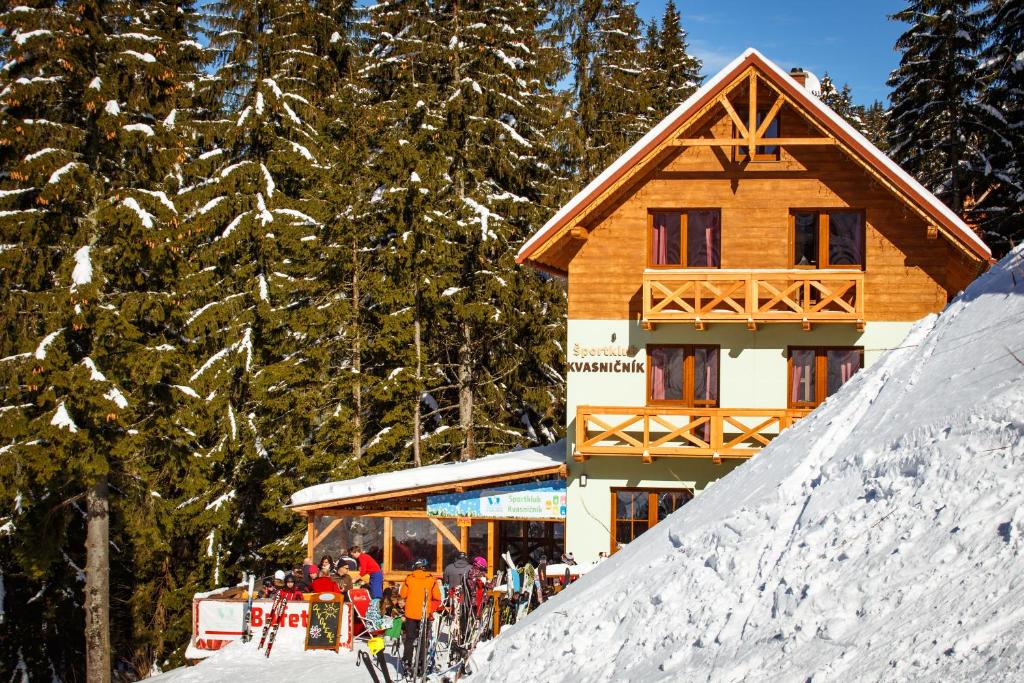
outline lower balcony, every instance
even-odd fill
[[[860,329],[864,323],[864,272],[857,270],[813,270],[809,269],[769,270],[690,269],[680,270],[651,270],[645,271],[643,278],[643,324],[648,328],[658,323],[689,322],[702,329],[704,324],[718,322],[745,323],[753,330],[760,323],[782,322],[801,323],[806,330],[814,323],[853,323]]]
[[[657,457],[709,457],[717,463],[724,459],[744,459],[756,454],[796,420],[808,414],[810,410],[661,407],[611,407],[579,406],[576,415],[576,440],[574,459],[578,462],[592,456],[626,456],[639,457],[647,464]]]

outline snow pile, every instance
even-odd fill
[[[523,449],[463,462],[445,463],[361,477],[349,480],[320,484],[300,490],[292,495],[292,506],[305,505],[412,488],[464,481],[479,478],[508,475],[554,467],[565,464],[565,444],[563,440],[551,445],[532,449]]]
[[[938,315],[922,320],[901,347],[858,375],[820,409],[692,501],[475,655],[479,669],[472,681],[505,681],[513,671],[517,679],[535,681],[613,681],[1024,680],[1024,456],[1024,248],[1018,248]]]

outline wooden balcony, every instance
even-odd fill
[[[592,456],[637,456],[648,463],[657,457],[709,457],[717,463],[726,458],[741,459],[753,456],[796,420],[808,414],[809,410],[649,407],[607,407],[579,406],[576,416],[576,440],[574,459],[578,462]]]
[[[744,323],[752,330],[760,323],[779,322],[799,323],[807,330],[814,323],[852,323],[862,330],[864,322],[864,272],[854,270],[740,270],[706,269],[667,270],[647,269],[643,278],[643,324],[648,330],[656,323],[689,322],[703,329],[705,323],[721,322]]]

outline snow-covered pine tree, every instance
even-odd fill
[[[984,43],[982,14],[978,11],[977,0],[910,0],[905,8],[890,18],[910,25],[895,44],[902,54],[900,64],[892,73],[888,82],[892,106],[888,132],[892,157],[955,211],[963,215],[966,201],[973,196],[984,162],[979,153],[979,137],[987,127],[986,114],[976,101],[983,87],[977,54]]]
[[[647,64],[642,47],[642,23],[636,12],[636,4],[627,0],[605,0],[595,22],[596,43],[586,97],[590,102],[587,109],[593,112],[593,119],[586,130],[586,146],[580,170],[584,179],[593,178],[632,144],[646,133],[654,123],[649,116],[651,94],[646,87],[650,77],[646,72]]]
[[[150,570],[132,571],[160,550],[148,546],[156,535],[155,473],[167,452],[148,452],[141,443],[175,431],[167,422],[168,404],[160,397],[163,373],[170,370],[159,347],[174,335],[168,327],[180,238],[176,208],[161,188],[182,154],[175,114],[197,54],[186,30],[192,15],[188,4],[85,2],[72,6],[15,7],[2,16],[10,61],[3,71],[0,131],[5,206],[0,219],[5,249],[1,269],[11,292],[7,319],[22,322],[5,333],[2,371],[9,396],[0,427],[10,456],[4,459],[3,496],[15,498],[8,536],[15,568],[4,567],[8,589],[15,595],[37,583],[39,607],[19,611],[14,617],[25,630],[38,619],[37,638],[20,640],[18,655],[35,674],[78,679],[84,662],[89,680],[109,680],[112,648],[130,660],[130,642],[145,632],[154,611],[146,595],[119,604],[110,620],[109,585],[126,579],[133,589]],[[75,599],[81,579],[85,581],[85,601]],[[109,548],[119,549],[111,562]]]
[[[544,29],[549,17],[543,4],[500,6],[478,0],[452,3],[446,24],[454,50],[445,91],[443,117],[447,124],[444,145],[451,185],[437,197],[438,207],[451,226],[443,249],[448,263],[441,274],[450,306],[442,310],[436,327],[447,378],[453,388],[445,393],[458,407],[458,456],[466,460],[481,451],[548,439],[534,425],[538,415],[549,420],[559,411],[547,388],[560,381],[545,370],[560,353],[556,340],[562,332],[535,335],[539,319],[550,321],[554,310],[565,300],[560,286],[514,264],[515,251],[553,210],[551,135],[560,121],[561,101],[554,91],[558,74],[564,71],[560,53]]]
[[[324,221],[332,215],[323,191],[329,165],[321,135],[324,98],[334,92],[339,77],[335,45],[346,29],[341,18],[349,5],[295,0],[247,2],[226,0],[210,5],[211,45],[220,54],[215,76],[203,82],[199,95],[216,107],[204,121],[195,123],[196,152],[186,165],[179,194],[190,236],[189,271],[181,278],[182,322],[189,358],[185,387],[193,403],[182,411],[184,421],[195,412],[209,417],[194,426],[190,448],[209,462],[208,486],[193,492],[185,509],[192,514],[192,532],[203,531],[205,580],[219,583],[243,570],[261,569],[264,560],[301,557],[301,535],[295,532],[295,516],[282,507],[292,491],[332,470],[332,462],[313,455],[310,438],[331,408],[322,388],[330,369],[326,345],[334,321],[318,307],[336,287],[321,277]]]
[[[594,59],[598,51],[599,36],[597,31],[598,17],[604,11],[605,0],[561,0],[554,5],[554,20],[553,27],[561,37],[561,48],[565,55],[566,76],[571,78],[571,89],[566,95],[571,114],[565,117],[557,134],[572,174],[581,176],[580,181],[585,183],[589,176],[589,145],[597,127],[599,103],[593,97],[594,90],[591,83]]]
[[[656,114],[655,120],[659,120],[680,105],[698,88],[702,80],[701,73],[703,65],[699,59],[689,53],[686,38],[687,34],[681,23],[681,18],[673,0],[668,0],[661,22],[656,45],[647,40],[647,52],[652,64],[648,67],[651,78],[649,88]]]
[[[427,341],[438,306],[444,305],[435,275],[444,268],[437,261],[439,247],[445,243],[445,217],[434,208],[435,194],[451,180],[445,178],[446,161],[438,141],[446,124],[437,111],[441,100],[439,80],[447,70],[451,48],[440,32],[441,12],[422,0],[389,0],[369,7],[362,28],[365,57],[360,67],[367,113],[362,128],[370,149],[366,175],[372,186],[361,218],[365,248],[372,250],[374,266],[365,279],[367,307],[375,317],[376,333],[365,346],[361,371],[367,412],[359,454],[364,468],[389,470],[402,463],[423,464],[423,431],[443,428],[447,411],[442,411],[431,389],[444,383],[444,371],[435,365]]]
[[[864,108],[861,115],[863,126],[861,130],[874,145],[884,152],[888,152],[888,129],[889,111],[881,101],[876,100],[870,105]]]
[[[1024,4],[1009,0],[988,0],[984,11],[987,41],[982,57],[983,78],[986,86],[979,95],[979,105],[987,112],[991,123],[982,136],[982,152],[986,161],[972,212],[995,256],[1000,257],[1024,238],[1024,108]]]
[[[877,101],[866,107],[854,103],[851,87],[846,83],[838,90],[830,75],[826,71],[820,80],[821,86],[818,96],[821,100],[855,128],[865,135],[870,141],[881,149],[887,149],[886,128],[888,113],[881,102]]]

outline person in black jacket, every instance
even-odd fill
[[[461,589],[471,566],[468,560],[466,553],[460,551],[452,562],[443,570],[443,581],[450,592],[456,589]]]

